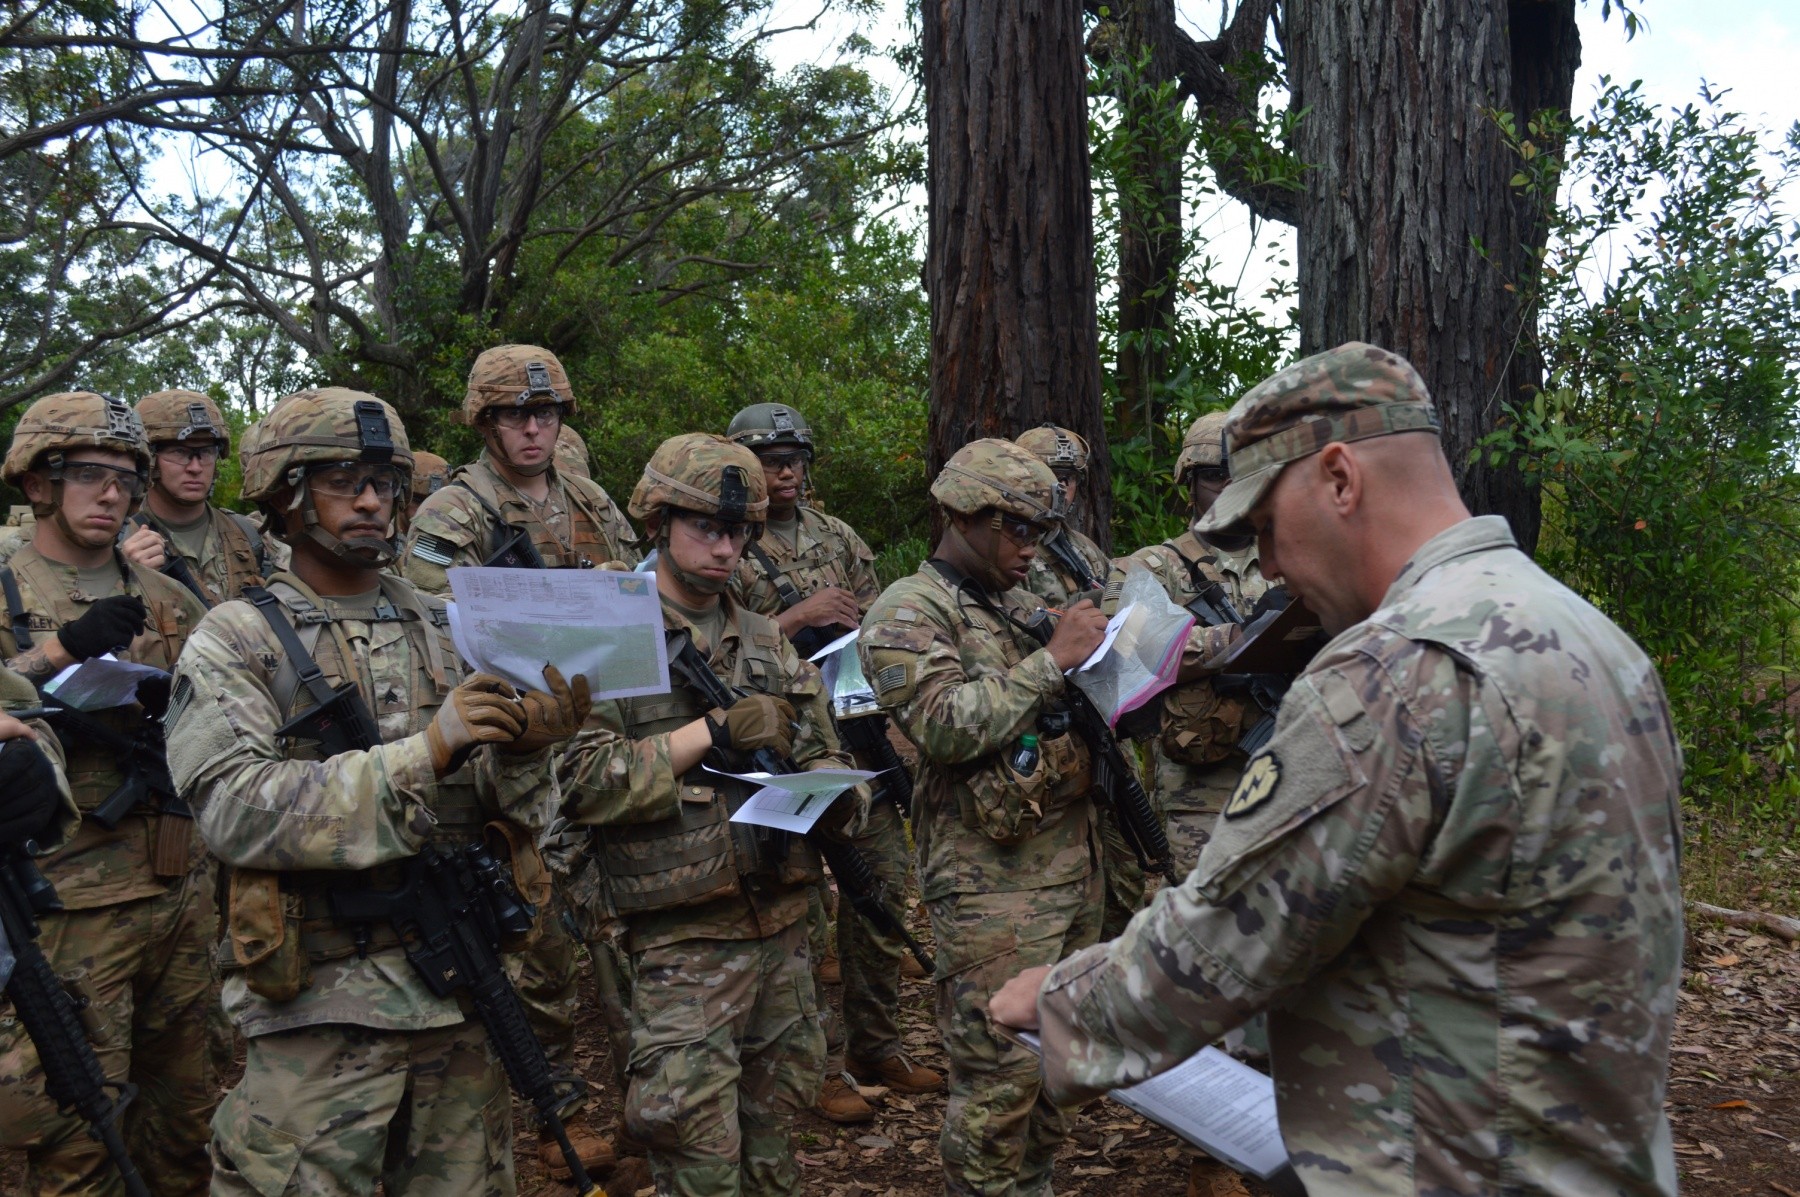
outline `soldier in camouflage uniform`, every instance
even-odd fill
[[[558,431],[553,455],[557,470],[564,476],[592,480],[590,456],[587,445],[579,432],[570,425],[564,424]]]
[[[510,1095],[485,1030],[452,998],[435,997],[385,923],[347,927],[333,918],[327,895],[398,885],[396,864],[430,844],[449,849],[504,833],[522,880],[535,862],[532,841],[556,810],[549,749],[569,737],[586,713],[585,680],[570,688],[548,667],[549,691],[518,693],[495,677],[466,674],[452,646],[443,604],[382,569],[397,556],[411,463],[404,429],[389,405],[360,392],[329,388],[287,396],[265,418],[245,473],[243,493],[259,504],[293,550],[293,570],[208,613],[180,661],[168,718],[171,768],[212,851],[231,868],[226,1006],[249,1042],[244,1078],[227,1094],[213,1123],[214,1194],[373,1192],[488,1195],[513,1193]],[[300,675],[314,664],[332,689],[348,684],[380,735],[375,747],[328,753],[317,739],[277,730],[318,705]]]
[[[12,850],[30,848],[39,856],[59,850],[78,830],[82,815],[68,787],[61,744],[43,720],[22,721],[14,714],[41,705],[37,688],[16,672],[0,666],[0,744],[7,746],[0,753],[0,856]],[[0,1086],[18,1084],[25,1080],[18,1073],[0,1077]],[[0,1011],[11,1010],[4,994],[0,993]],[[15,1016],[8,1012],[4,1017],[16,1021]]]
[[[1044,613],[1043,601],[1024,588],[1030,562],[1063,513],[1056,478],[1038,458],[1011,442],[981,439],[957,450],[932,485],[931,495],[945,510],[946,530],[924,568],[886,589],[865,618],[858,648],[879,702],[920,751],[914,820],[921,886],[936,938],[937,1023],[952,1067],[940,1150],[949,1194],[1003,1195],[1048,1193],[1054,1154],[1067,1129],[1066,1117],[1041,1098],[1036,1060],[1029,1051],[993,1034],[985,1019],[987,997],[1022,966],[1053,962],[1096,939],[1103,903],[1089,753],[1073,734],[1051,722],[1069,670],[1098,647],[1106,620],[1086,599],[1065,612],[1046,646],[1025,629]],[[1021,771],[1012,760],[1026,734],[1040,736],[1036,762]]]
[[[739,411],[728,425],[728,438],[753,450],[762,466],[769,495],[769,514],[761,539],[750,542],[733,581],[732,594],[745,608],[776,619],[802,656],[808,656],[854,626],[879,593],[871,549],[849,525],[804,501],[814,450],[811,429],[801,414],[787,405],[763,402]],[[850,1077],[910,1094],[941,1091],[944,1077],[910,1059],[901,1047],[897,1024],[900,976],[905,965],[923,975],[903,945],[840,904],[834,964],[843,983],[843,1019],[836,1018],[823,998],[828,1051],[834,1058],[848,1047],[844,1071],[828,1067],[815,1111],[840,1124],[867,1121],[875,1116]],[[905,925],[908,870],[906,827],[891,801],[873,804],[867,824],[852,837],[884,888],[885,901],[897,921]],[[822,884],[809,908],[810,945],[815,959],[815,982],[822,981],[829,951],[828,890]],[[879,768],[875,763],[858,759],[860,768]]]
[[[1248,694],[1220,692],[1203,672],[1204,663],[1228,646],[1238,630],[1229,624],[1208,625],[1205,616],[1198,618],[1185,650],[1180,683],[1163,694],[1160,733],[1151,742],[1155,798],[1163,810],[1176,869],[1184,875],[1194,867],[1220,811],[1242,772],[1247,757],[1236,745],[1264,714]],[[1222,412],[1200,416],[1188,430],[1175,466],[1176,479],[1190,494],[1190,528],[1179,537],[1140,549],[1120,562],[1110,581],[1121,584],[1126,570],[1149,569],[1177,606],[1216,607],[1220,595],[1245,619],[1269,587],[1258,567],[1255,538],[1227,537],[1203,542],[1192,529],[1206,514],[1227,480],[1221,441],[1226,417]]]
[[[1061,610],[1078,600],[1084,593],[1104,585],[1113,564],[1090,538],[1067,524],[1047,538],[1031,564],[1026,586],[1052,608]],[[1115,936],[1142,905],[1146,884],[1144,872],[1109,811],[1103,807],[1100,813],[1102,864],[1105,882],[1105,903],[1101,934],[1104,939]],[[1065,508],[1072,504],[1088,466],[1089,450],[1084,438],[1070,430],[1048,423],[1019,435],[1015,442],[1044,461],[1057,477]],[[1079,571],[1061,558],[1066,555],[1079,565]]]
[[[95,1048],[109,1079],[142,1086],[125,1116],[126,1145],[157,1193],[197,1193],[206,1188],[205,1124],[214,1102],[214,1077],[206,1040],[210,947],[217,935],[210,881],[191,819],[144,803],[107,829],[90,816],[124,781],[117,753],[91,738],[68,739],[68,781],[85,818],[67,845],[41,863],[66,909],[44,917],[42,947],[59,974],[85,971],[84,990],[107,1031]],[[131,564],[115,546],[117,534],[143,497],[151,460],[140,420],[125,403],[79,391],[39,399],[20,419],[0,474],[24,491],[36,513],[31,542],[20,546],[0,574],[9,614],[0,631],[8,666],[40,686],[69,664],[113,651],[119,658],[170,670],[205,608],[188,591],[156,571]],[[28,1189],[36,1193],[115,1193],[123,1190],[106,1153],[77,1117],[59,1113],[43,1093],[35,1053],[17,1023],[0,1032],[0,1113],[0,1139],[26,1149]],[[134,703],[92,716],[122,736],[147,736],[145,709]]]
[[[769,504],[762,470],[753,453],[720,437],[695,433],[665,440],[646,466],[629,505],[656,546],[655,577],[668,630],[687,633],[716,675],[741,696],[728,708],[713,707],[679,678],[667,694],[595,703],[594,717],[567,750],[562,767],[569,816],[590,827],[599,883],[587,921],[612,927],[632,973],[630,1072],[624,1119],[631,1133],[648,1144],[657,1190],[663,1195],[798,1194],[802,1185],[790,1142],[793,1117],[813,1102],[825,1056],[804,926],[808,891],[823,875],[816,850],[803,839],[726,821],[754,788],[701,769],[702,762],[738,773],[750,767],[750,753],[766,749],[804,769],[849,767],[850,759],[839,749],[818,670],[800,659],[775,620],[743,609],[727,593],[745,543],[758,533]],[[858,818],[867,794],[854,789],[822,816],[837,825]]]
[[[1258,533],[1264,571],[1287,582],[1335,635],[1287,694],[1273,740],[1251,760],[1193,874],[1158,895],[1122,938],[1016,980],[992,1004],[1000,1022],[1043,1026],[1045,1085],[1067,1105],[1169,1068],[1255,1011],[1268,1009],[1279,1117],[1291,1161],[1312,1197],[1378,1194],[1674,1194],[1677,1186],[1664,1098],[1683,937],[1678,873],[1680,752],[1652,663],[1616,626],[1521,554],[1500,517],[1471,518],[1458,496],[1423,382],[1403,358],[1353,343],[1294,364],[1253,389],[1232,411],[1226,432],[1232,480],[1198,532]]]
[[[407,579],[428,594],[449,595],[449,567],[524,563],[530,555],[496,560],[494,554],[508,539],[521,535],[545,568],[578,568],[635,560],[634,533],[603,488],[588,479],[562,473],[553,460],[556,437],[577,404],[560,361],[546,349],[526,345],[503,345],[482,352],[470,371],[461,419],[482,432],[486,446],[477,461],[453,471],[450,481],[422,503],[401,565]],[[559,915],[548,920],[532,948],[512,961],[519,990],[535,1030],[554,1063],[573,1068],[578,985],[577,947]],[[590,1125],[580,1102],[574,1099],[564,1111],[565,1126],[586,1167],[603,1168],[615,1157],[612,1143]],[[540,1156],[553,1175],[567,1176],[555,1140],[544,1134],[539,1143]],[[581,1086],[571,1075],[571,1092]]]
[[[413,452],[414,468],[410,490],[410,501],[408,511],[409,522],[416,520],[419,508],[425,500],[448,483],[451,471],[448,462],[441,456],[416,448]]]
[[[154,393],[140,400],[136,407],[152,449],[151,483],[144,507],[132,522],[155,530],[164,538],[162,571],[189,588],[209,608],[224,599],[238,597],[245,585],[258,585],[272,568],[262,533],[247,517],[212,506],[210,500],[220,457],[230,449],[230,433],[216,404],[205,394],[180,389]]]

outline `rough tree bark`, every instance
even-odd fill
[[[1086,530],[1105,548],[1110,546],[1111,486],[1099,381],[1081,5],[1078,0],[927,0],[923,7],[923,63],[927,94],[929,237],[925,284],[931,305],[931,377],[928,468],[934,475],[948,457],[969,439],[1010,436],[1048,420],[1081,433],[1094,449],[1083,502]]]
[[[1542,384],[1541,362],[1515,352],[1521,322],[1532,317],[1521,308],[1544,236],[1541,220],[1507,186],[1517,164],[1491,113],[1513,111],[1521,126],[1537,109],[1567,110],[1580,47],[1570,0],[1289,0],[1286,37],[1294,107],[1307,111],[1297,130],[1296,152],[1310,167],[1298,221],[1301,351],[1309,354],[1357,338],[1403,353],[1420,369],[1445,420],[1444,441],[1465,498],[1476,511],[1505,515],[1527,552],[1536,547],[1539,495],[1514,471],[1471,460],[1471,449],[1493,427],[1504,406]]]

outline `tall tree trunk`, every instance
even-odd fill
[[[1170,344],[1175,333],[1176,279],[1183,260],[1182,165],[1187,145],[1182,126],[1181,96],[1158,93],[1156,87],[1177,78],[1176,37],[1172,0],[1131,0],[1121,11],[1119,48],[1129,81],[1119,95],[1123,129],[1131,144],[1126,176],[1118,180],[1120,199],[1117,384],[1121,396],[1115,424],[1123,436],[1146,430],[1163,421]]]
[[[931,305],[931,370],[929,468],[933,473],[964,442],[986,436],[1010,437],[1048,420],[1086,436],[1093,451],[1085,495],[1085,527],[1104,548],[1110,544],[1110,473],[1099,382],[1081,9],[1079,0],[924,0],[923,62],[927,93],[929,240],[925,282]]]
[[[1540,513],[1538,492],[1515,472],[1471,459],[1472,449],[1494,426],[1506,403],[1526,397],[1543,382],[1541,362],[1519,352],[1523,294],[1532,289],[1543,222],[1507,186],[1518,165],[1490,114],[1524,106],[1567,109],[1579,47],[1571,0],[1290,0],[1287,35],[1294,108],[1306,112],[1298,126],[1296,152],[1310,167],[1298,226],[1301,352],[1316,352],[1348,340],[1367,340],[1405,355],[1418,367],[1440,407],[1446,451],[1472,510],[1505,515],[1527,552],[1535,548]]]

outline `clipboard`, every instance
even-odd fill
[[[1300,599],[1277,611],[1268,611],[1251,622],[1217,667],[1216,672],[1226,674],[1273,674],[1287,676],[1297,676],[1328,640],[1320,619]]]

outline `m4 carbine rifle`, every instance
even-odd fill
[[[499,957],[502,942],[522,940],[530,931],[537,909],[521,898],[504,866],[486,844],[476,843],[451,852],[432,845],[401,862],[402,882],[395,890],[332,890],[327,899],[334,918],[365,935],[369,923],[387,923],[401,941],[408,960],[437,997],[466,992],[516,1092],[533,1106],[560,1148],[578,1195],[605,1197],[587,1174],[557,1112],[566,1100]],[[272,610],[265,612],[316,705],[285,723],[278,734],[317,740],[328,755],[371,748],[381,742],[378,728],[353,681],[332,689],[285,619]]]
[[[1098,590],[1104,585],[1104,579],[1097,579],[1092,573],[1069,537],[1065,528],[1058,527],[1041,542],[1050,555],[1075,581],[1075,588],[1078,594]]]
[[[141,806],[148,806],[163,815],[191,820],[193,812],[179,795],[168,768],[161,725],[148,711],[129,731],[117,730],[91,714],[63,704],[52,695],[43,695],[43,706],[11,713],[23,720],[38,718],[50,723],[64,743],[93,742],[107,749],[124,775],[121,783],[100,803],[83,815],[110,831]]]
[[[62,911],[62,902],[27,854],[11,850],[0,857],[0,947],[10,946],[13,962],[10,976],[0,977],[0,985],[37,1050],[43,1073],[45,1093],[64,1111],[71,1111],[86,1123],[90,1134],[101,1143],[119,1172],[127,1197],[150,1197],[148,1189],[128,1155],[119,1127],[120,1117],[138,1090],[132,1083],[109,1083],[84,1029],[80,1013],[87,1000],[72,997],[37,944],[37,915]]]
[[[815,830],[805,837],[819,851],[854,910],[878,930],[902,942],[928,975],[936,971],[931,957],[881,901],[883,888],[860,850],[847,841]],[[692,688],[709,706],[721,709],[730,707],[742,696],[721,680],[697,648],[686,629],[667,632],[669,670]],[[750,754],[756,770],[772,774],[798,773],[797,765],[765,747]]]

